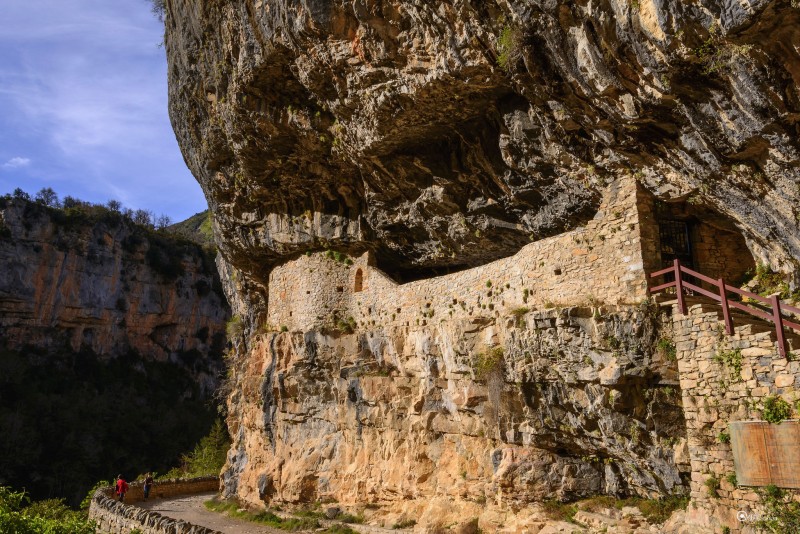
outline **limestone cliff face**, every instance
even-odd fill
[[[0,206],[0,436],[0,483],[25,488],[36,498],[62,497],[76,506],[96,482],[120,472],[129,477],[151,470],[166,472],[207,433],[218,413],[210,401],[224,371],[223,352],[226,348],[225,322],[230,314],[210,252],[193,243],[136,225],[117,213],[86,205],[58,210],[20,199],[1,197]]]
[[[29,202],[9,200],[0,209],[1,228],[0,249],[0,333],[5,347],[16,350],[26,347],[52,351],[87,351],[107,359],[134,353],[148,360],[177,363],[195,371],[207,392],[213,391],[221,365],[221,357],[225,342],[225,322],[230,312],[221,290],[212,257],[198,245],[147,232],[109,211],[95,217],[49,209]]]
[[[675,365],[653,353],[655,321],[648,309],[595,312],[589,308],[571,308],[511,316],[495,321],[486,317],[448,321],[420,328],[375,328],[357,334],[310,332],[264,334],[257,337],[234,371],[235,390],[229,401],[229,426],[235,442],[223,475],[226,493],[254,504],[265,502],[305,502],[328,499],[346,503],[376,503],[414,518],[425,514],[425,523],[450,522],[483,514],[487,503],[520,506],[552,498],[571,499],[599,494],[652,496],[685,492],[687,466],[685,431]]]
[[[263,282],[272,264],[299,252],[332,246],[353,251],[374,250],[382,268],[416,278],[438,268],[461,268],[512,254],[527,242],[580,225],[592,216],[608,178],[631,173],[663,199],[689,198],[733,217],[759,258],[790,271],[800,256],[798,224],[798,115],[800,111],[800,10],[787,0],[669,2],[613,0],[585,3],[554,1],[259,1],[236,2],[175,0],[168,3],[166,42],[169,62],[171,118],[188,164],[202,185],[213,210],[225,258],[249,276]]]
[[[754,257],[795,276],[800,256],[798,142],[800,107],[800,10],[787,0],[664,2],[659,0],[543,1],[270,1],[170,0],[166,25],[171,118],[185,158],[210,200],[226,292],[243,325],[233,370],[228,423],[235,441],[224,474],[226,492],[251,503],[321,499],[380,502],[412,514],[476,516],[484,503],[529,503],[551,495],[569,499],[594,493],[653,495],[684,492],[688,468],[675,365],[655,354],[654,319],[636,306],[648,283],[645,271],[660,266],[656,215],[685,200],[696,213],[714,213],[709,248],[717,230],[737,235],[723,255],[746,269]],[[449,286],[426,302],[390,305],[393,287],[376,306],[359,276],[382,271],[400,282],[481,267],[500,258],[516,274],[511,256],[521,251],[532,279],[510,280],[502,297],[490,286]],[[653,208],[639,217],[604,203],[627,180],[635,180]],[[348,271],[335,272],[323,263],[356,259]],[[540,258],[523,253],[532,241],[542,244]],[[306,276],[303,284],[279,277],[293,270]],[[482,375],[481,358],[494,354],[489,375]],[[329,301],[315,301],[319,286],[334,294]],[[568,300],[547,302],[567,286]],[[296,302],[318,304],[299,313]],[[618,308],[601,307],[611,297]]]

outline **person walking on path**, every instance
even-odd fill
[[[144,482],[143,489],[144,500],[147,501],[152,487],[154,482],[152,474],[148,472],[145,476]]]
[[[120,502],[124,502],[125,495],[128,491],[129,487],[127,483],[123,477],[121,473],[117,478],[116,487],[116,493]]]

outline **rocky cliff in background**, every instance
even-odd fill
[[[2,207],[3,236],[0,240],[0,256],[3,268],[0,274],[0,324],[3,341],[8,348],[34,347],[46,350],[68,348],[76,352],[86,349],[104,358],[115,358],[131,352],[149,360],[185,364],[189,370],[198,359],[197,378],[207,392],[212,392],[225,344],[225,323],[229,313],[214,262],[214,254],[194,243],[151,231],[127,221],[117,213],[102,209],[95,214],[57,210],[29,202],[9,200]]]
[[[88,204],[63,210],[5,196],[0,201],[0,434],[0,482],[27,488],[36,497],[61,496],[77,502],[98,479],[109,479],[122,470],[129,477],[151,469],[166,470],[208,430],[216,412],[210,399],[224,370],[222,355],[226,347],[225,322],[230,314],[214,264],[214,253],[194,243],[134,224],[119,213]]]

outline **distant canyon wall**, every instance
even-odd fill
[[[216,270],[212,253],[193,243],[150,231],[135,225],[114,212],[104,211],[91,215],[52,209],[25,201],[7,200],[0,208],[0,264],[0,336],[8,348],[34,347],[49,350],[89,351],[103,358],[113,358],[133,352],[146,359],[179,362],[181,357],[220,360],[225,344],[225,324],[229,311]]]

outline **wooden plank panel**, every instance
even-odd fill
[[[762,427],[765,423],[759,422],[730,422],[731,445],[734,457],[734,465],[738,484],[744,486],[764,486],[769,485],[771,479],[768,460],[764,440],[764,433]]]
[[[738,484],[744,486],[765,486],[771,484],[784,488],[800,488],[800,422],[794,420],[783,422],[777,425],[761,421],[730,422],[731,445],[734,457],[734,463]]]
[[[767,456],[769,460],[772,477],[772,483],[781,488],[800,488],[800,424],[795,421],[785,421],[777,425],[769,424],[764,426],[767,449]]]

